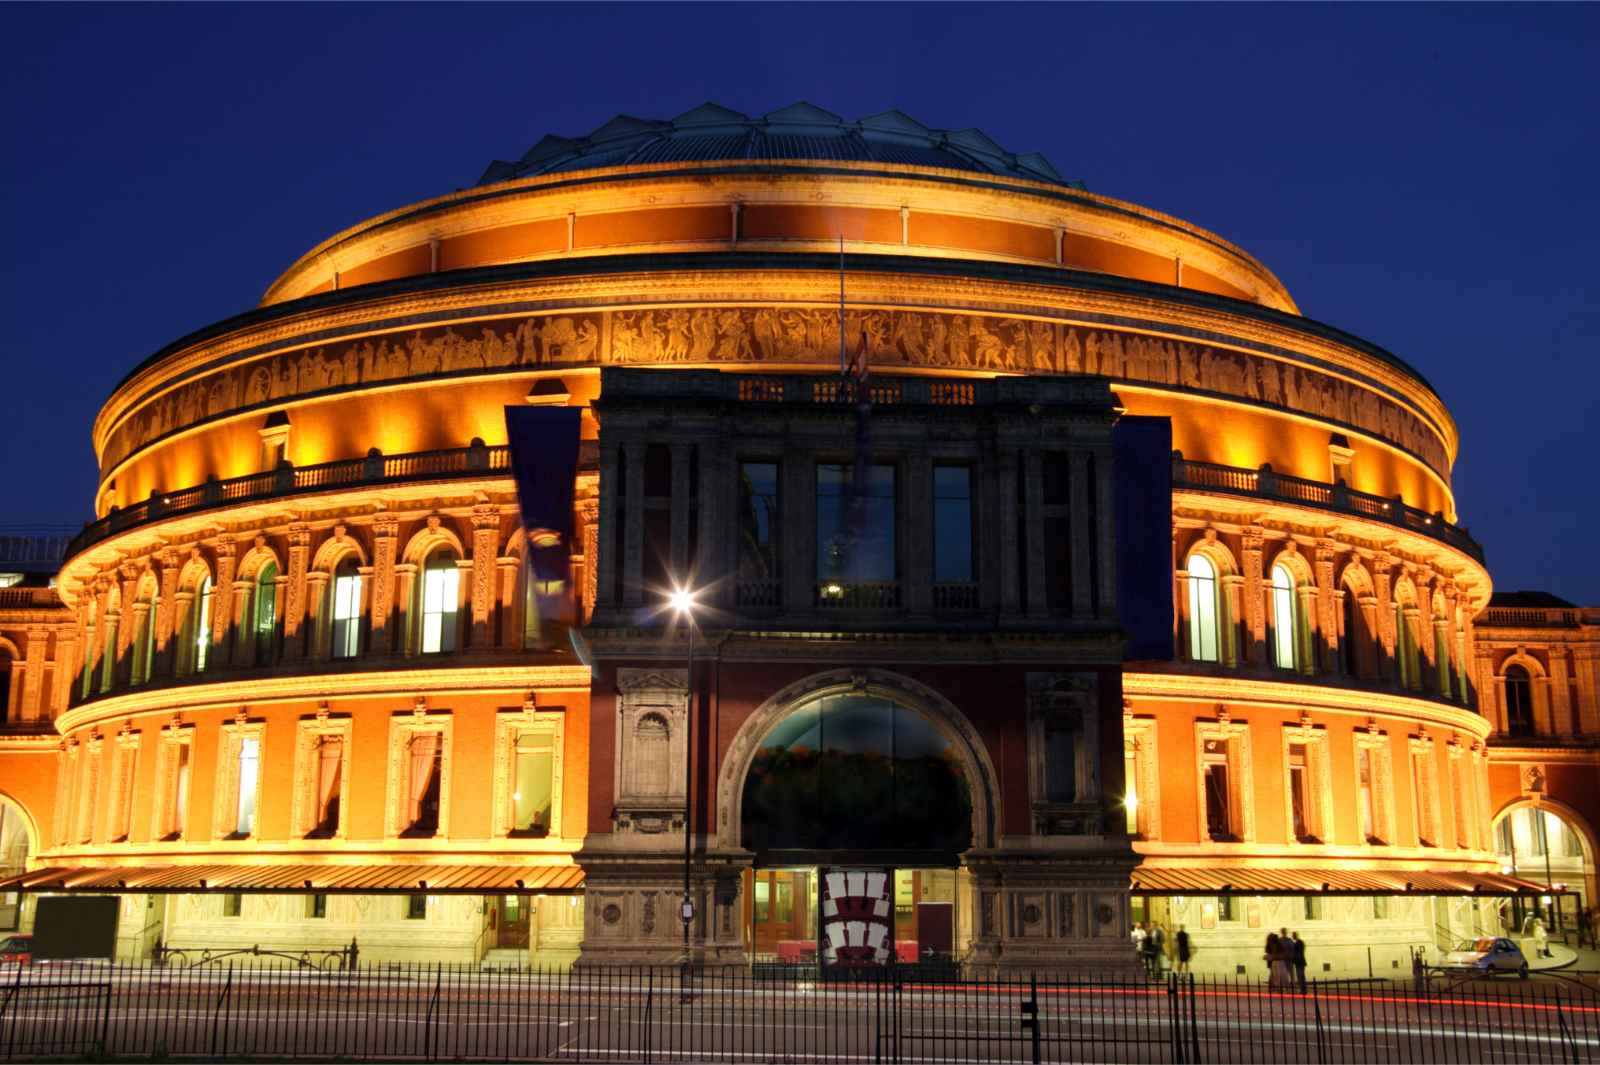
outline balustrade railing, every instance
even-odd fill
[[[211,479],[203,484],[169,492],[156,492],[142,502],[122,508],[86,525],[65,547],[62,557],[70,557],[114,534],[156,520],[227,504],[237,504],[290,494],[395,481],[469,476],[510,472],[510,447],[475,444],[469,447],[392,455],[385,455],[375,449],[365,457],[297,467],[286,463],[277,469],[224,480]],[[598,453],[592,441],[586,441],[580,451],[580,468],[595,468]]]
[[[1228,492],[1313,506],[1357,515],[1394,524],[1433,538],[1462,551],[1481,563],[1483,559],[1482,547],[1463,528],[1445,521],[1442,515],[1407,506],[1399,497],[1391,499],[1357,491],[1342,483],[1332,484],[1274,472],[1268,464],[1254,470],[1184,459],[1180,453],[1173,453],[1173,488]]]
[[[978,585],[974,582],[948,582],[933,585],[933,604],[936,610],[976,610],[979,604]]]
[[[39,587],[14,586],[0,589],[0,609],[10,609],[57,606],[61,605],[59,597],[53,588]]]
[[[1586,623],[1600,625],[1600,610],[1585,610],[1577,608],[1547,608],[1501,607],[1490,606],[1476,622],[1478,628],[1576,628]]]
[[[816,584],[815,605],[822,608],[867,609],[894,609],[900,607],[900,586],[898,582],[875,582],[849,583],[824,581]]]

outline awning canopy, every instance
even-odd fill
[[[286,892],[345,894],[513,894],[521,892],[572,892],[583,886],[584,872],[576,865],[507,866],[351,864],[279,865],[212,865],[119,867],[47,867],[0,879],[0,891],[53,892],[229,893]]]
[[[1141,895],[1233,895],[1256,896],[1322,894],[1327,895],[1419,894],[1424,895],[1485,896],[1546,895],[1561,893],[1565,888],[1555,888],[1497,873],[1354,869],[1141,866],[1133,872],[1133,893]]]

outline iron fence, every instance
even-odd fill
[[[822,982],[804,968],[785,975],[739,969],[683,973],[679,968],[505,969],[369,964],[334,972],[250,960],[220,967],[40,963],[0,975],[0,1053],[9,1060],[71,1057],[250,1059],[824,1062],[929,1061],[1191,1063],[1220,1062],[1579,1062],[1600,1060],[1600,996],[1574,981],[1311,982],[1303,993],[1226,978],[907,980],[892,972]]]

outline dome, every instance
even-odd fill
[[[668,120],[616,116],[583,137],[544,136],[516,161],[493,161],[477,182],[484,185],[548,174],[618,166],[721,160],[829,160],[882,163],[954,169],[1082,188],[1082,183],[1066,181],[1047,159],[1038,153],[1012,154],[979,129],[945,130],[929,127],[894,109],[853,121],[801,101],[756,118],[709,102]]]

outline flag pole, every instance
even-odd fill
[[[845,330],[845,267],[844,236],[841,230],[839,238],[839,370],[842,378],[847,374],[847,364]]]

